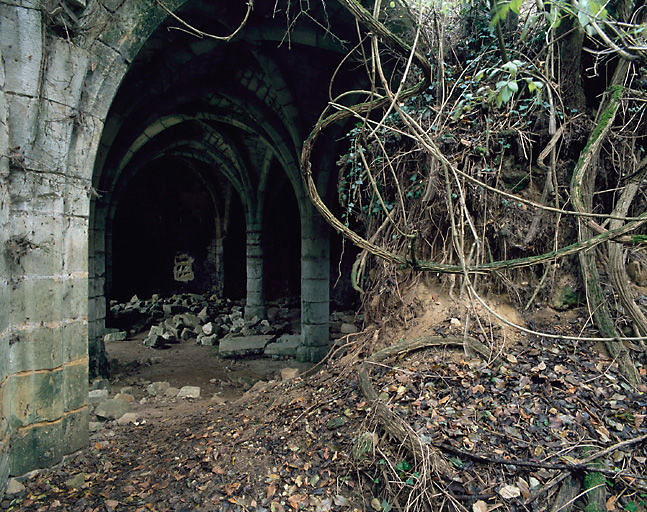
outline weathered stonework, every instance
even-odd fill
[[[327,101],[327,79],[343,53],[337,42],[298,24],[291,35],[292,50],[279,46],[286,32],[268,5],[258,5],[245,30],[229,44],[165,29],[169,15],[152,0],[0,0],[0,496],[8,477],[58,462],[65,454],[86,446],[88,434],[87,390],[89,376],[106,370],[103,336],[106,316],[106,292],[112,284],[112,228],[120,191],[142,169],[159,157],[171,156],[196,163],[209,171],[200,176],[212,197],[215,211],[226,212],[222,183],[240,200],[247,225],[247,316],[264,316],[263,208],[281,206],[264,203],[274,184],[269,170],[279,168],[298,205],[300,222],[302,329],[298,358],[314,361],[324,356],[328,346],[329,232],[308,201],[299,173],[300,144]],[[166,0],[165,5],[220,32],[233,29],[240,20],[241,2],[225,2],[214,11],[213,3],[201,0]],[[209,260],[217,267],[214,276],[222,274],[222,240],[226,235],[226,225],[219,217]],[[332,23],[343,23],[344,16],[332,5],[327,9]],[[298,80],[292,73],[301,68]]]

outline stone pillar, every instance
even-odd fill
[[[207,260],[209,268],[209,277],[215,294],[221,299],[224,295],[224,281],[225,277],[224,262],[224,238],[218,235],[210,241],[207,250]]]
[[[297,358],[302,361],[319,361],[325,356],[329,347],[329,300],[330,262],[329,231],[328,226],[325,222],[314,210],[312,206],[308,203],[304,208],[306,215],[302,214],[301,235],[301,344],[297,352]]]
[[[245,317],[250,318],[254,316],[265,317],[265,311],[263,275],[263,254],[261,240],[262,237],[261,224],[248,222],[246,234],[246,283],[247,281],[246,296]]]
[[[6,474],[17,475],[59,462],[63,456],[88,445],[88,333],[87,318],[88,274],[87,259],[89,182],[87,170],[68,167],[70,149],[79,113],[76,108],[89,59],[83,51],[61,39],[43,34],[41,8],[31,6],[31,2],[1,2],[0,7],[0,92],[0,162],[0,232],[0,347],[0,491]]]

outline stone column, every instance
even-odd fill
[[[307,213],[302,215],[301,232],[301,330],[302,341],[297,353],[297,358],[302,361],[319,361],[325,356],[329,347],[329,298],[330,264],[329,229],[325,222],[314,210],[309,203],[304,208]]]
[[[247,281],[246,295],[245,318],[251,318],[256,315],[261,318],[265,318],[265,311],[263,275],[263,253],[261,241],[262,235],[261,224],[254,222],[248,222],[246,233],[246,283]]]
[[[4,204],[0,212],[0,282],[0,389],[2,417],[0,421],[0,493],[7,475],[18,475],[59,462],[64,455],[84,447],[88,440],[88,329],[87,325],[88,265],[87,257],[89,190],[88,170],[71,167],[69,153],[76,133],[75,124],[80,117],[76,104],[89,61],[87,53],[57,37],[49,37],[43,31],[41,10],[28,2],[1,2],[0,7],[0,92],[0,162],[0,203]]]

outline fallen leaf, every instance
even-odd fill
[[[488,508],[487,504],[483,501],[479,500],[472,505],[472,511],[475,512],[488,512]]]
[[[498,492],[501,497],[505,499],[511,499],[519,497],[521,495],[521,491],[518,487],[510,485],[505,485],[507,486],[502,487]]]

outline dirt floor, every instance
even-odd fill
[[[525,324],[558,337],[513,336],[494,324],[486,338],[471,323],[470,334],[488,348],[485,354],[468,353],[462,345],[465,312],[446,296],[416,290],[411,301],[417,310],[398,327],[375,324],[337,341],[330,359],[313,369],[291,360],[260,358],[222,360],[213,348],[185,341],[162,350],[144,348],[140,337],[106,345],[112,368],[109,397],[130,395],[131,419],[100,421],[91,413],[90,447],[71,456],[57,467],[31,473],[0,504],[4,511],[223,511],[284,512],[301,510],[319,512],[459,511],[490,512],[499,508],[506,512],[548,511],[568,492],[579,511],[592,502],[607,512],[647,512],[647,388],[632,389],[620,376],[617,364],[593,344],[564,342],[559,336],[582,332],[583,307],[568,312],[540,311]],[[417,352],[396,351],[383,359],[364,362],[385,346],[423,338],[436,344]],[[594,471],[605,471],[607,487],[593,499],[584,487]],[[185,399],[173,396],[182,386],[200,386],[200,399]],[[151,394],[150,385],[165,381],[175,392]],[[306,372],[299,377],[282,379],[280,371],[288,367]],[[374,396],[360,382],[364,371]],[[497,310],[506,314],[506,304],[499,304]]]

